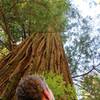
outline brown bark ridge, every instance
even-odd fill
[[[65,55],[61,39],[59,33],[35,33],[28,37],[19,45],[12,51],[1,61],[0,62],[0,94],[3,98],[3,100],[10,100],[14,97],[16,88],[21,78],[22,77],[27,74],[36,73],[40,73],[45,71],[49,72],[52,71],[55,73],[62,74],[64,79],[67,85],[68,84],[73,84],[70,72],[68,65],[67,59],[65,56]]]

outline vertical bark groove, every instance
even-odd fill
[[[72,85],[72,79],[70,73],[70,71],[68,65],[67,59],[65,56],[65,55],[62,43],[61,44],[60,34],[58,33],[35,33],[35,34],[27,38],[14,50],[3,59],[0,63],[1,67],[0,68],[0,94],[2,94],[3,98],[3,100],[11,100],[15,94],[15,90],[19,81],[20,81],[21,77],[22,77],[27,74],[34,73],[39,73],[39,74],[45,71],[50,72],[48,71],[53,71],[51,72],[62,74],[64,79],[66,83],[66,84],[70,84]]]

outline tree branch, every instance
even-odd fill
[[[90,73],[95,69],[93,67],[92,69],[85,73],[80,75],[72,76],[72,78],[75,78],[84,76]]]
[[[100,70],[96,68],[94,68],[96,72],[97,71],[99,74],[100,72]]]
[[[3,45],[9,50],[8,46],[1,40],[0,39],[0,44]]]
[[[11,33],[10,27],[8,21],[6,17],[6,14],[4,13],[4,9],[1,3],[0,8],[0,17],[3,19],[1,19],[4,25],[4,27],[2,27],[4,31],[8,36],[9,46],[10,49],[12,49],[12,45],[14,41],[14,39]]]

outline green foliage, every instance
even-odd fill
[[[5,46],[3,45],[6,44],[7,40],[7,36],[4,32],[0,26],[0,48]]]
[[[34,32],[40,32],[57,31],[64,31],[65,26],[67,21],[65,20],[67,19],[65,15],[69,8],[69,2],[66,0],[34,0],[13,0],[15,1],[9,0],[1,0],[0,2],[2,10],[6,21],[8,25],[9,23],[9,27],[13,36],[16,41],[18,41],[22,38],[24,38],[23,35],[27,35],[25,37],[30,34]],[[0,21],[3,24],[5,24],[3,18],[2,14],[1,16]]]
[[[23,40],[24,39],[28,36],[30,36],[32,33],[37,32],[41,33],[44,32],[60,32],[64,31],[65,27],[67,23],[66,13],[68,12],[69,8],[69,1],[67,0],[12,0],[0,0],[0,9],[2,13],[0,15],[0,27],[4,32],[3,37],[4,37],[6,33],[6,43],[8,46],[8,48],[12,46],[11,45],[9,41],[10,39],[16,43]],[[5,44],[4,46],[6,47]],[[7,29],[6,27],[7,25]],[[1,32],[0,34],[1,36]],[[4,40],[3,42],[5,42]]]
[[[52,27],[53,24],[54,31],[57,31],[61,29],[60,25],[61,26],[63,26],[63,23],[64,25],[66,19],[64,14],[66,13],[69,7],[68,5],[68,1],[62,0],[45,0],[41,1],[30,1],[24,2],[24,7],[22,2],[22,4],[19,4],[20,10],[18,11],[22,11],[20,13],[22,14],[22,18],[24,18],[24,24],[26,21],[26,26],[28,21],[29,23],[31,20],[31,25],[33,26],[31,26],[33,30],[33,32],[41,32],[48,31],[48,27]]]
[[[44,76],[46,81],[48,85],[51,89],[53,92],[56,99],[63,98],[63,97],[67,97],[68,99],[69,100],[75,100],[76,96],[76,94],[74,88],[74,87],[69,84],[70,85],[66,85],[64,81],[63,80],[63,79],[62,75],[56,74],[52,72],[48,72],[50,73],[46,73],[42,76]]]
[[[7,55],[9,51],[8,52],[7,45],[7,37],[4,33],[2,29],[0,27],[0,60],[6,55]]]
[[[4,56],[5,58],[5,54],[6,56],[9,52],[7,48],[3,48],[1,49],[0,50],[0,61]]]
[[[84,78],[84,83],[83,81],[82,86],[84,89],[82,92],[83,98],[82,100],[100,100],[100,77],[96,75],[89,75],[85,77]]]
[[[59,97],[65,95],[65,84],[62,77],[60,76],[62,75],[57,75],[51,72],[50,73],[46,73],[44,76],[47,83],[52,90],[55,96],[55,97]]]
[[[67,95],[68,100],[76,100],[78,99],[77,98],[74,86],[72,86],[69,84],[68,84],[65,89],[65,91]],[[76,99],[75,99],[75,98],[76,98]]]

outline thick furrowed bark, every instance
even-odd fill
[[[62,74],[64,79],[66,83],[67,84],[71,84],[72,86],[72,79],[70,73],[70,71],[68,65],[67,59],[66,59],[62,43],[61,44],[60,34],[58,33],[38,33],[29,37],[25,40],[3,60],[0,63],[0,92],[2,93],[3,99],[4,100],[11,100],[11,98],[15,95],[15,91],[19,81],[20,81],[21,77],[22,77],[27,74],[39,73],[39,74],[45,71],[49,72],[50,71],[60,74]]]
[[[13,61],[11,65],[8,64],[11,63],[11,59],[12,61],[13,57],[11,57],[12,59],[11,58],[10,62],[5,63],[7,64],[0,70],[0,91],[2,91],[2,89],[3,83],[5,85],[7,81],[8,81],[11,74],[11,72],[12,74],[15,69],[16,69],[17,65],[19,62],[15,61],[17,62],[14,61],[14,63]],[[28,45],[30,41],[28,41],[28,44],[26,41],[27,45],[25,43],[26,47],[26,48],[22,48],[21,47],[21,51],[23,49],[23,50],[21,54],[22,54],[24,50],[24,54],[24,55],[19,55],[23,57],[20,57],[20,59],[18,58],[20,62],[22,58],[23,60],[26,50],[24,49],[28,49],[27,48]],[[16,52],[16,56],[17,54],[19,52]],[[28,54],[27,53],[27,55],[28,55]]]
[[[22,52],[20,52],[20,55],[16,56],[13,59],[16,57],[17,58],[17,60],[15,60],[13,63],[12,60],[3,68],[0,70],[1,72],[0,72],[0,82],[3,78],[2,78],[3,76],[4,75],[8,73],[8,74],[11,74],[13,71],[15,69],[14,66],[16,67],[17,64],[23,57],[25,55],[25,50],[27,48],[28,44],[26,45],[26,48],[23,48],[21,50],[23,49],[23,51]],[[7,77],[5,76],[5,77]],[[18,53],[19,53],[19,52]]]
[[[11,100],[11,99],[15,93],[15,89],[17,86],[19,81],[23,75],[25,70],[29,65],[29,61],[31,56],[31,52],[30,45],[29,45],[26,51],[26,55],[25,56],[18,64],[15,70],[11,75],[9,79],[8,83],[5,89],[2,94],[3,98],[3,100]],[[29,55],[28,53],[29,51]]]

